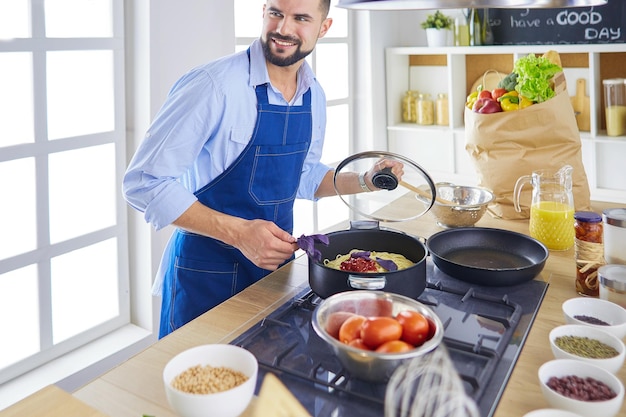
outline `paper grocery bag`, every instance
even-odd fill
[[[531,175],[533,170],[544,169],[557,170],[568,163],[572,168],[574,205],[576,210],[590,210],[590,193],[587,177],[583,166],[580,136],[570,98],[566,91],[558,89],[559,93],[554,97],[542,103],[535,104],[524,109],[514,111],[489,114],[480,114],[465,108],[465,129],[466,149],[478,173],[480,185],[492,190],[496,196],[495,203],[490,206],[489,211],[493,216],[508,219],[525,219],[529,217],[532,189],[530,184],[523,188],[520,200],[522,212],[515,211],[513,189],[518,178],[525,175]]]

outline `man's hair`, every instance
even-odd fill
[[[330,9],[331,1],[332,0],[320,0],[320,9],[325,19],[327,17]]]

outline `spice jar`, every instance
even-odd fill
[[[604,210],[602,215],[604,224],[604,256],[607,264],[622,264],[626,265],[626,208],[614,208]]]
[[[599,268],[598,272],[600,281],[600,298],[620,305],[626,309],[626,265],[608,264]]]
[[[432,125],[434,122],[434,103],[430,98],[430,94],[419,94],[417,101],[417,124],[424,125]]]
[[[403,122],[410,122],[415,123],[417,120],[416,101],[417,91],[407,90],[402,100],[402,118]]]
[[[599,214],[587,211],[575,212],[574,218],[575,240],[576,280],[575,284],[577,292],[582,295],[598,297],[599,293],[599,287],[598,270],[604,263],[603,227],[602,218]]]
[[[446,126],[449,124],[448,109],[448,99],[447,94],[443,93],[439,93],[437,98],[436,105],[436,125]]]

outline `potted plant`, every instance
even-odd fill
[[[428,15],[426,20],[421,23],[421,27],[426,30],[428,45],[431,46],[446,46],[449,32],[453,26],[453,19],[445,15],[441,12],[438,9],[434,14]]]

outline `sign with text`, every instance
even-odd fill
[[[573,8],[547,9],[489,9],[489,19],[494,36],[495,44],[502,45],[517,44],[521,45],[544,44],[585,44],[622,43],[626,42],[626,0],[610,0],[605,6]]]

